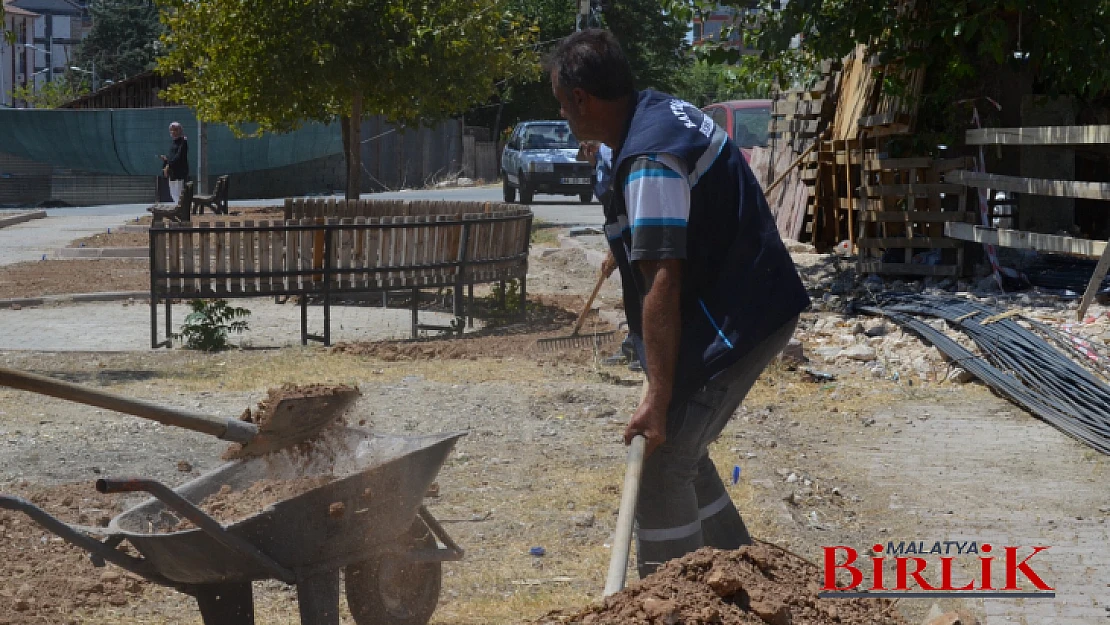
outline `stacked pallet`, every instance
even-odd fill
[[[766,190],[779,182],[766,196],[783,238],[808,242],[814,240],[816,210],[820,179],[815,150],[811,150],[830,124],[835,110],[838,63],[824,62],[820,77],[811,85],[777,93],[773,101],[767,148],[753,150],[751,166]],[[801,164],[793,165],[801,157]]]
[[[862,209],[858,214],[861,232],[856,242],[859,248],[859,272],[892,275],[942,276],[957,277],[964,272],[964,247],[963,242],[943,236],[945,224],[951,222],[975,223],[975,212],[968,209],[966,188],[961,185],[941,183],[945,172],[966,167],[969,159],[885,158],[869,149],[865,154],[860,191]]]

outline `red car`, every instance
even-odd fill
[[[741,150],[746,160],[750,162],[751,148],[766,146],[773,101],[764,99],[754,99],[752,100],[736,100],[711,104],[701,110],[710,116],[716,124],[724,128],[728,134]]]

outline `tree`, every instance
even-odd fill
[[[506,8],[505,0],[292,0],[262,3],[255,0],[164,0],[163,20],[168,29],[162,39],[166,52],[157,65],[165,73],[179,72],[185,80],[167,89],[169,99],[193,106],[201,120],[226,123],[241,133],[246,124],[256,123],[258,132],[288,132],[309,119],[329,123],[338,116],[349,120],[347,198],[358,197],[360,171],[360,124],[363,114],[379,114],[395,123],[412,124],[440,119],[460,112],[488,98],[498,80],[519,75],[536,75],[537,63],[530,46],[535,33]]]
[[[674,91],[683,74],[690,66],[693,60],[686,39],[690,24],[683,14],[668,9],[666,2],[658,0],[606,0],[602,5],[602,22],[619,40],[631,66],[638,89],[651,88],[669,92]]]
[[[1051,95],[1066,94],[1089,100],[1110,95],[1110,65],[1105,52],[1110,41],[1110,0],[904,0],[900,2],[872,2],[868,0],[798,0],[787,3],[778,11],[769,10],[775,0],[761,0],[763,11],[753,39],[769,65],[810,64],[823,59],[841,59],[858,44],[867,44],[869,54],[883,64],[896,63],[909,68],[924,68],[927,81],[920,102],[918,122],[941,132],[967,117],[964,112],[953,118],[954,102],[980,96],[997,96],[1008,87],[994,79],[1001,70],[1028,77],[1040,93]],[[888,78],[884,88],[899,89],[897,81]],[[739,6],[749,4],[743,0],[731,0],[727,3]]]
[[[675,95],[700,107],[716,102],[739,99],[758,99],[769,98],[772,90],[771,81],[761,73],[757,58],[752,56],[743,56],[736,65],[712,63],[703,59],[696,61],[691,68],[678,79]]]
[[[98,77],[118,81],[153,69],[159,48],[159,38],[164,30],[159,20],[159,9],[153,0],[95,0],[89,3],[88,8],[92,21],[92,29],[76,48],[75,61],[77,65],[87,68],[95,66]]]
[[[624,0],[601,3],[601,23],[616,35],[629,59],[639,88],[650,87],[667,91],[674,90],[680,83],[681,77],[692,62],[686,42],[687,21],[683,16],[667,9],[669,1],[682,2],[686,0]],[[507,127],[521,120],[559,118],[559,106],[551,91],[549,77],[539,76],[534,79],[503,83],[496,98],[469,113],[467,119],[494,129],[495,136],[501,135]],[[512,0],[514,13],[537,28],[540,49],[545,52],[551,49],[563,38],[573,33],[576,27],[577,2],[570,0]]]
[[[33,83],[13,89],[11,93],[13,100],[22,100],[30,108],[57,108],[91,92],[90,83],[83,77],[75,76],[72,72],[68,72],[62,76],[56,77],[51,81],[42,83],[37,89]]]

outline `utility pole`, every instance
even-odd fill
[[[207,144],[207,125],[204,121],[198,120],[197,153],[197,175],[196,194],[205,194],[208,192],[207,185],[208,179]]]

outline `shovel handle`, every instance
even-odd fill
[[[625,582],[630,550],[634,516],[639,490],[645,452],[646,438],[640,434],[632,438],[627,457],[625,477],[607,577],[603,596],[609,596],[623,589]]]
[[[604,282],[608,276],[602,271],[599,275],[598,279],[593,289],[577,319],[571,336],[576,336],[581,329],[596,297],[600,290]]]
[[[0,367],[0,385],[23,390],[128,414],[214,436],[229,441],[246,443],[257,435],[257,426],[235,419],[215,417],[175,408],[171,408],[141,400],[129,398],[39,375]]]

